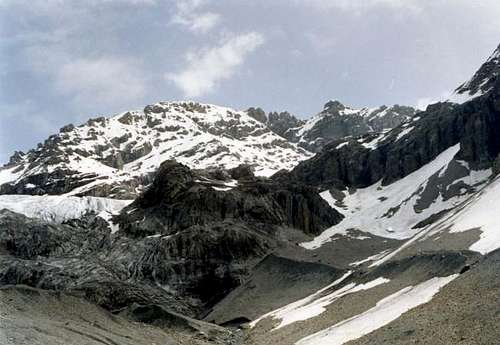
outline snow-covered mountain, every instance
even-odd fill
[[[362,108],[356,109],[343,104],[339,101],[333,100],[325,104],[322,111],[306,120],[302,120],[287,112],[270,112],[267,116],[261,108],[250,108],[246,111],[250,116],[267,125],[271,130],[290,141],[312,152],[319,152],[328,143],[339,139],[358,136],[369,133],[384,133],[412,119],[418,111],[414,108],[406,106],[395,105],[388,107],[384,105],[374,108]]]
[[[500,153],[499,124],[497,110],[500,87],[496,84],[493,88],[471,100],[466,104],[440,103],[430,106],[411,120],[387,132],[342,139],[332,143],[314,157],[298,165],[286,178],[293,178],[305,183],[316,185],[323,190],[321,194],[333,208],[345,216],[343,220],[312,240],[301,243],[304,248],[313,250],[344,236],[348,236],[353,229],[376,236],[409,241],[422,236],[431,229],[436,233],[436,223],[483,195],[483,189],[489,187],[499,170]],[[476,227],[481,234],[479,238],[472,231],[462,236],[462,248],[487,253],[500,247],[496,232],[489,230],[487,217],[474,219]],[[435,243],[442,249],[457,249],[452,235],[445,236],[441,233]],[[389,252],[380,257],[392,258],[396,252]],[[493,68],[492,73],[487,79],[494,79],[496,75]],[[448,232],[448,227],[441,227],[440,231]]]
[[[288,129],[285,134],[292,142],[296,142],[302,147],[314,152],[318,152],[328,143],[332,141],[348,137],[361,135],[372,132],[381,133],[389,130],[403,123],[408,121],[415,116],[416,112],[415,108],[404,106],[394,105],[390,107],[385,106],[381,106],[377,108],[367,108],[355,109],[345,105],[338,101],[329,101],[325,105],[323,110],[300,126]]]
[[[300,161],[312,156],[309,152],[275,134],[265,125],[243,112],[219,106],[189,102],[161,102],[145,107],[144,111],[131,111],[108,118],[103,117],[92,119],[77,127],[71,125],[63,127],[58,134],[50,136],[44,143],[26,153],[15,153],[8,165],[0,169],[0,185],[4,184],[1,193],[50,194],[60,194],[108,196],[126,198],[134,196],[148,180],[148,176],[158,168],[160,163],[171,158],[196,169],[217,168],[233,168],[241,164],[253,165],[256,175],[268,176],[282,169],[290,169]]]

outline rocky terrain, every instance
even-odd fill
[[[499,47],[471,79],[454,92],[461,97],[437,103],[420,112],[401,106],[353,109],[335,101],[328,102],[322,112],[305,122],[286,112],[268,114],[256,107],[243,112],[190,102],[160,103],[110,118],[96,118],[79,127],[68,126],[29,153],[16,153],[0,171],[0,338],[1,344],[300,344],[495,344],[498,338],[500,280],[499,274],[500,222],[495,208],[500,199],[500,114]]]

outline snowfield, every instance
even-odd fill
[[[450,233],[462,232],[478,228],[481,232],[480,239],[469,247],[470,250],[476,251],[482,254],[486,254],[500,248],[500,211],[494,207],[500,205],[500,179],[496,178],[494,181],[460,207],[447,218],[430,229],[426,235],[430,237],[438,232],[451,227]]]

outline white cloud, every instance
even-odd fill
[[[241,64],[242,65],[246,56],[264,43],[264,39],[261,34],[254,32],[238,35],[222,42],[217,46],[206,49],[196,53],[191,53],[186,56],[187,66],[184,70],[173,74],[166,74],[165,77],[172,82],[183,91],[186,97],[197,97],[210,92],[217,87],[220,82],[230,78]]]
[[[137,65],[133,60],[114,57],[102,57],[95,59],[86,59],[82,58],[74,60],[70,60],[63,64],[55,73],[55,87],[57,91],[63,94],[69,94],[77,104],[84,104],[89,102],[118,105],[125,100],[128,102],[132,100],[137,100],[144,96],[146,89],[146,81]]]
[[[172,19],[172,23],[184,26],[189,30],[196,33],[205,33],[211,30],[220,22],[221,16],[216,13],[208,11],[199,11],[200,8],[206,4],[206,0],[182,0],[177,2],[177,11]]]
[[[497,0],[434,0],[295,0],[295,4],[301,6],[305,6],[322,11],[329,10],[341,10],[355,14],[363,14],[368,11],[379,8],[398,10],[398,14],[422,14],[426,12],[435,10],[437,8],[446,8],[450,6],[452,1],[454,6],[458,7],[471,8],[479,9],[482,8],[488,11],[500,12],[500,2]]]
[[[357,11],[361,11],[371,9],[375,7],[382,7],[400,9],[405,9],[413,11],[420,11],[422,2],[426,0],[309,0],[305,1],[301,0],[296,0],[297,3],[313,7],[321,10],[336,9]]]

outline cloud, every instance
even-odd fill
[[[102,57],[94,59],[86,59],[82,58],[65,62],[55,73],[55,88],[59,93],[70,95],[77,104],[84,104],[88,102],[119,105],[125,99],[128,101],[141,99],[144,95],[146,91],[146,81],[134,60],[125,58],[111,57]]]
[[[105,108],[122,107],[125,99],[127,103],[134,103],[142,100],[147,91],[148,79],[149,75],[144,68],[135,58],[111,55],[103,55],[96,57],[85,57],[69,50],[67,46],[51,45],[49,50],[46,45],[33,45],[25,48],[24,56],[31,71],[51,82],[50,87],[56,94],[66,96],[80,112],[94,107]]]
[[[394,9],[415,11],[419,12],[422,8],[421,4],[426,0],[353,0],[307,0],[309,1],[296,0],[297,4],[309,6],[321,10],[339,9],[349,11],[354,11],[358,12],[372,9],[376,7],[394,8]]]
[[[181,25],[185,27],[189,30],[195,33],[206,33],[213,29],[220,21],[221,17],[219,14],[208,11],[200,12],[199,9],[206,4],[206,0],[182,0],[177,2],[177,11],[170,22]]]
[[[165,75],[166,79],[171,81],[179,88],[183,91],[186,97],[197,97],[210,92],[216,88],[221,81],[231,78],[237,68],[244,63],[245,57],[265,42],[261,34],[254,32],[244,34],[238,35],[222,42],[217,46],[206,49],[196,53],[189,53],[186,57],[187,65],[185,69],[177,73]]]
[[[436,8],[449,8],[450,4],[450,0],[295,0],[295,5],[304,6],[322,11],[339,10],[357,15],[364,14],[369,11],[377,9],[391,9],[396,10],[398,15],[407,14],[412,14],[414,15],[423,14],[430,11],[435,11]],[[500,11],[500,2],[497,0],[483,0],[479,1],[463,0],[453,0],[453,6],[458,7],[482,9],[489,11]]]
[[[439,102],[443,102],[447,100],[451,97],[452,93],[453,92],[447,91],[442,91],[440,95],[437,97],[423,97],[418,99],[415,103],[415,107],[420,110],[424,110],[426,109],[428,105],[434,104]]]

